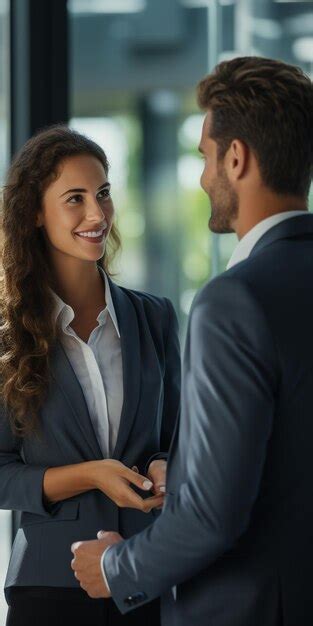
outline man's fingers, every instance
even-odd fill
[[[153,492],[156,494],[165,493],[166,477],[166,471],[167,465],[166,461],[162,460],[155,460],[149,465],[148,474],[148,478],[152,480],[153,484]]]
[[[165,473],[163,468],[158,468],[155,472],[156,476],[150,476],[152,480],[149,482],[153,483],[152,487],[149,488],[153,490],[153,491],[155,495],[166,492],[165,481]],[[139,474],[139,470],[137,466],[135,464],[132,468],[132,471],[138,474]],[[142,479],[144,477],[140,477],[142,481]],[[144,480],[147,481],[146,477]],[[141,487],[141,485],[138,486]]]
[[[100,539],[108,541],[110,543],[120,541],[122,538],[120,534],[114,531],[109,531],[101,530],[97,532],[97,538]]]
[[[103,539],[106,532],[107,531],[101,530],[97,532],[97,539]]]
[[[71,550],[74,555],[75,553],[75,552],[80,546],[84,542],[79,541],[78,542],[74,542],[71,546]]]
[[[155,483],[153,488],[153,492],[156,494],[154,495],[165,494],[166,490],[166,486],[165,486],[164,482],[159,482],[161,483]]]

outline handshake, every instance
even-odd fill
[[[119,483],[119,491],[113,500],[121,507],[137,508],[146,513],[150,512],[152,508],[162,509],[165,494],[166,472],[166,460],[155,460],[149,466],[147,478],[140,475],[138,469],[135,465],[131,470],[118,461],[110,460],[115,470],[111,475],[115,473]],[[113,544],[121,542],[123,538],[117,533],[100,530],[97,535],[98,539],[89,541],[72,543],[71,550],[74,555],[71,564],[75,576],[80,582],[80,586],[93,598],[109,598],[111,594],[105,583],[101,567],[101,558],[105,550]],[[143,500],[130,486],[129,482],[144,490],[151,490],[154,495]],[[113,490],[115,485],[111,485]]]
[[[112,459],[107,459],[99,461],[89,462],[87,467],[89,479],[88,481],[89,487],[99,489],[119,507],[124,508],[135,508],[143,512],[148,513],[154,508],[162,508],[164,501],[166,477],[166,468],[167,464],[165,460],[156,460],[151,462],[148,469],[147,477],[140,475],[137,467],[129,468],[119,461]],[[153,495],[147,498],[143,498],[132,488],[134,486],[143,491],[152,491]]]
[[[152,508],[162,509],[164,503],[164,499],[166,488],[166,472],[167,462],[164,460],[155,460],[149,464],[147,479],[143,480],[141,488],[153,491],[154,496],[148,498],[143,501],[143,510],[146,512],[150,512]],[[139,471],[137,467],[133,465],[132,470],[139,475]]]

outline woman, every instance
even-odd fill
[[[162,507],[165,487],[166,457],[178,411],[180,371],[176,316],[169,300],[116,286],[110,277],[110,261],[119,244],[109,183],[107,158],[101,148],[89,139],[63,126],[54,126],[40,132],[25,144],[10,168],[4,192],[3,221],[3,274],[1,300],[2,316],[1,337],[0,508],[22,511],[21,522],[14,543],[5,585],[6,598],[9,605],[7,626],[51,625],[100,626],[146,623],[150,626],[159,624],[159,602],[146,605],[125,616],[120,614],[112,600],[92,600],[80,587],[71,570],[71,544],[78,539],[95,539],[100,529],[118,530],[124,537],[129,537],[154,521],[157,509]]]

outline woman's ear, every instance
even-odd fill
[[[42,217],[41,213],[38,213],[36,217],[36,226],[38,227],[42,226]]]

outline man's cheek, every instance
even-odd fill
[[[204,191],[206,191],[205,176],[205,170],[204,170],[200,178],[200,185]]]

